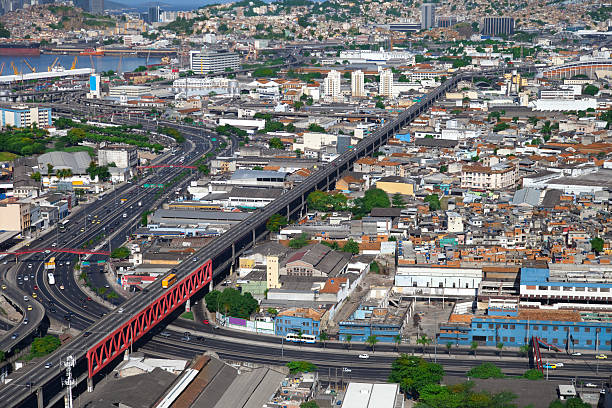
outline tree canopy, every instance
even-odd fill
[[[317,366],[307,361],[291,361],[287,363],[287,367],[289,368],[291,374],[293,374],[305,372],[313,372],[317,370]]]
[[[238,290],[231,288],[226,288],[222,291],[214,290],[205,295],[205,299],[207,308],[210,312],[220,312],[233,317],[248,319],[252,313],[256,311],[258,307],[258,303],[249,292],[242,294]]]
[[[114,249],[111,253],[111,258],[120,259],[125,259],[129,257],[130,255],[130,251],[128,248],[124,247],[119,247]]]

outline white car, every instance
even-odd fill
[[[598,387],[597,386],[596,384],[591,383],[587,383],[586,382],[585,387],[594,388]]]
[[[32,268],[32,264],[30,264],[32,263],[28,264],[28,268]]]
[[[60,290],[64,290],[64,288],[65,290],[64,285],[60,285],[59,288]]]
[[[124,312],[124,308],[122,307],[121,306],[118,310],[118,313],[123,313]]]
[[[361,359],[369,359],[370,356],[368,354],[364,353],[362,355],[361,353],[358,357]]]
[[[581,356],[583,355],[579,352],[575,352],[570,355],[574,356]]]
[[[350,373],[353,371],[349,368],[347,367],[344,367],[342,371],[346,373]]]

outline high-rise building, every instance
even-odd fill
[[[421,7],[421,29],[428,30],[435,27],[435,4],[431,3],[424,3]]]
[[[335,70],[331,70],[328,74],[324,81],[324,96],[334,98],[340,96],[341,81],[341,77],[340,72]]]
[[[483,19],[482,32],[483,35],[510,35],[514,34],[514,19],[510,17],[486,17]]]
[[[364,83],[364,73],[360,70],[356,70],[351,73],[351,93],[352,97],[360,98],[365,96]]]
[[[437,27],[444,28],[449,28],[455,25],[458,21],[456,17],[452,16],[439,16],[437,19]]]
[[[226,68],[233,70],[240,68],[240,59],[238,54],[227,51],[209,50],[202,50],[200,51],[190,51],[190,69],[198,74],[218,73],[226,70]]]
[[[393,97],[393,73],[390,69],[386,69],[380,72],[379,94],[386,97]]]
[[[148,12],[148,22],[151,23],[155,23],[160,22],[160,16],[161,12],[159,4],[155,6],[153,6],[149,7]]]
[[[104,0],[76,0],[74,2],[75,6],[82,8],[83,10],[92,14],[103,14],[105,9],[104,4]]]

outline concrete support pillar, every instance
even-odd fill
[[[211,292],[214,290],[213,281],[211,280],[208,285],[208,291]]]
[[[232,243],[232,259],[236,258],[235,257],[235,243]]]
[[[287,218],[291,217],[290,216],[290,206],[288,203],[286,209]]]
[[[252,231],[252,245],[255,246],[256,240],[256,233],[254,228]]]
[[[87,380],[87,391],[91,393],[94,389],[93,379],[90,377],[88,377]]]
[[[41,387],[36,390],[37,398],[37,407],[40,408],[44,408],[43,393],[42,387]]]
[[[185,311],[187,312],[191,311],[190,300],[191,299],[187,299],[187,301],[185,303]]]

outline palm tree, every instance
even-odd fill
[[[64,175],[65,173],[65,178],[69,178],[73,176],[73,173],[71,169],[65,169]]]
[[[351,334],[347,334],[345,337],[345,339],[347,343],[347,348],[350,349],[350,344],[352,339],[352,335]]]
[[[50,163],[47,163],[47,173],[49,177],[53,172],[53,170],[54,166]]]
[[[447,350],[449,355],[451,354],[452,342],[447,342],[446,345]]]
[[[325,342],[330,339],[329,338],[328,334],[325,331],[321,331],[319,335],[319,338],[322,343],[324,348],[325,348]]]
[[[422,354],[423,353],[424,353],[425,346],[429,345],[431,343],[431,339],[430,339],[425,335],[423,335],[419,338],[418,338],[416,342],[421,345]]]
[[[528,355],[530,347],[529,345],[524,345],[519,347],[519,352],[521,356],[525,356]]]
[[[500,357],[502,356],[502,352],[504,347],[504,343],[500,342],[498,342],[496,346],[499,350],[499,353]]]
[[[366,339],[366,343],[371,346],[372,350],[373,353],[374,351],[374,347],[378,342],[378,340],[376,336],[375,335],[371,335]]]
[[[478,343],[476,341],[472,341],[470,347],[470,348],[472,351],[475,357],[476,354],[476,351],[478,347]]]
[[[394,336],[394,341],[396,345],[396,350],[399,351],[399,345],[401,344],[402,340],[402,339],[401,335],[397,334],[399,335]]]

